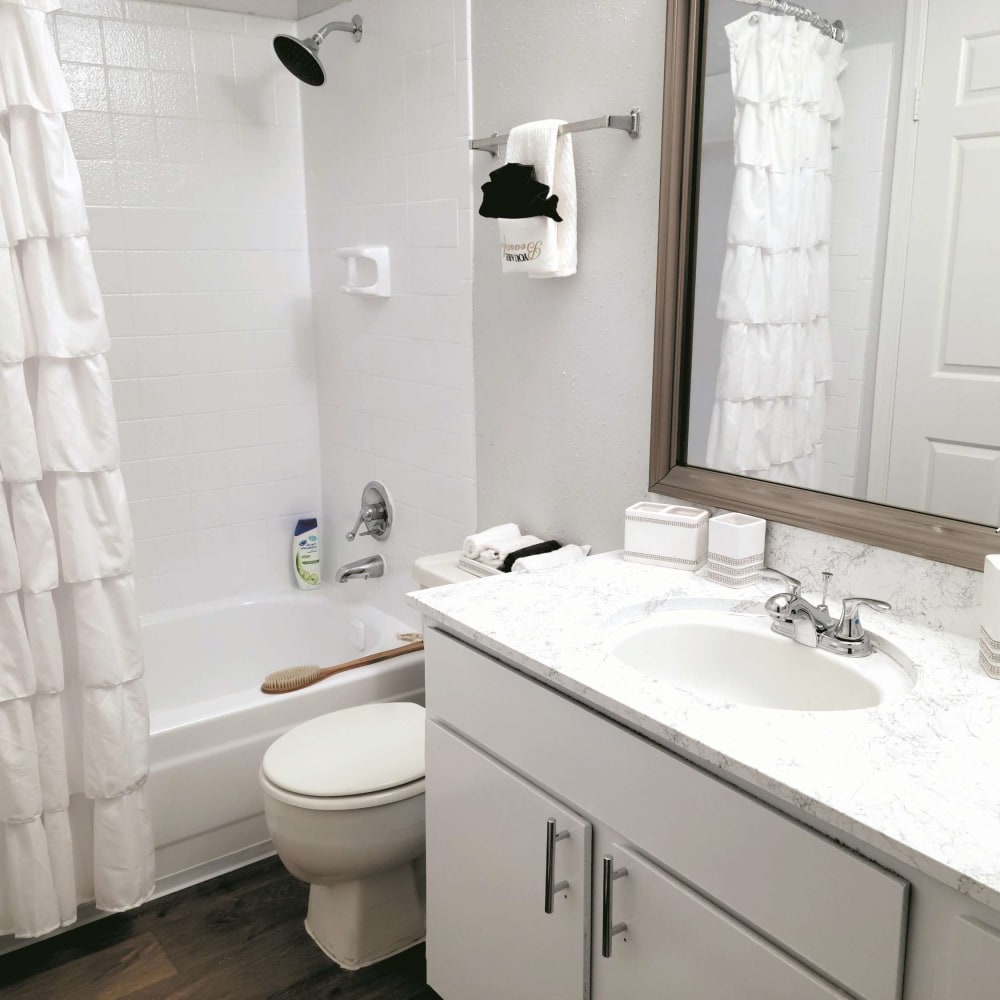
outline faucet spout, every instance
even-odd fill
[[[338,567],[335,574],[336,583],[344,583],[353,580],[362,580],[384,576],[386,568],[385,560],[381,554],[363,558]]]

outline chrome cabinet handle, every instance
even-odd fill
[[[569,888],[569,882],[564,880],[554,885],[555,847],[557,842],[570,837],[570,831],[556,832],[556,818],[548,818],[546,826],[545,879],[545,887],[544,912],[552,915],[554,895]]]
[[[612,955],[612,941],[613,937],[627,930],[627,923],[621,922],[613,925],[613,885],[614,881],[629,874],[626,867],[614,869],[614,860],[612,855],[605,855],[602,862],[603,872],[602,942],[602,956],[609,959]]]

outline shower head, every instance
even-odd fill
[[[285,67],[302,82],[312,86],[320,86],[325,82],[326,74],[318,54],[319,48],[328,34],[334,31],[346,31],[352,34],[355,42],[361,42],[363,31],[363,21],[361,15],[355,15],[350,22],[331,22],[323,26],[311,37],[305,40],[283,34],[275,37],[273,44],[276,55]]]

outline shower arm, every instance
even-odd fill
[[[339,21],[331,22],[325,25],[316,31],[312,37],[313,41],[318,44],[322,42],[328,35],[334,31],[342,31],[352,33],[356,41],[359,41],[363,30],[360,19],[356,17],[354,21],[349,22]]]

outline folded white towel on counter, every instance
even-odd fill
[[[536,223],[528,232],[555,234],[557,252],[549,257],[546,245],[540,249],[540,256],[510,269],[527,271],[532,277],[543,278],[569,276],[577,272],[577,195],[572,138],[570,134],[559,135],[558,129],[566,121],[550,119],[523,124],[512,128],[508,137],[506,162],[534,165],[537,180],[549,187],[552,194],[558,196],[558,213],[563,220],[557,223],[547,218],[523,220],[501,220],[501,237],[506,243],[505,230],[512,236],[523,231],[523,226],[509,227],[510,223]],[[545,268],[534,266],[543,256]],[[504,270],[508,270],[507,254],[504,253]],[[511,242],[524,243],[524,239],[512,239]]]
[[[489,566],[498,566],[502,564],[509,554],[524,548],[542,543],[542,539],[532,535],[524,535],[513,539],[509,539],[497,544],[485,548],[480,552],[479,561]]]
[[[519,538],[521,534],[519,526],[513,523],[507,523],[492,527],[466,537],[463,542],[462,555],[470,559],[478,559],[484,548],[502,545],[507,541]]]
[[[519,573],[528,572],[537,572],[581,560],[589,554],[591,546],[580,546],[570,544],[552,552],[523,557],[517,560],[513,565],[511,572]]]

